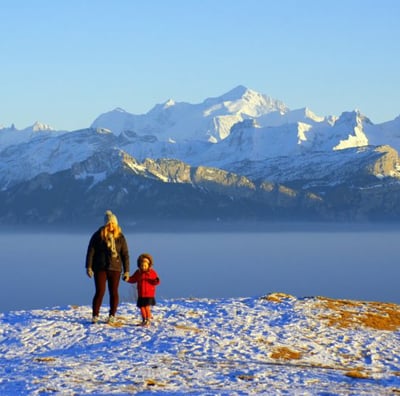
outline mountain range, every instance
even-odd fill
[[[102,212],[109,208],[125,216],[128,225],[148,220],[273,221],[279,220],[326,221],[400,221],[400,162],[398,156],[400,145],[400,117],[377,125],[358,110],[344,112],[338,116],[318,116],[307,108],[291,110],[282,102],[240,85],[221,96],[205,99],[202,103],[194,104],[169,100],[155,106],[146,114],[135,115],[119,108],[98,116],[88,128],[71,131],[60,131],[40,122],[20,131],[13,126],[0,128],[0,221],[15,224],[68,224],[93,223],[102,218]]]

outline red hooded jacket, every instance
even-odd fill
[[[150,268],[148,271],[144,272],[138,269],[127,281],[129,283],[137,283],[138,297],[149,298],[155,298],[155,292],[156,286],[160,284],[160,280],[157,273],[154,269]]]

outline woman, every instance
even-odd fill
[[[119,287],[120,275],[123,269],[123,279],[128,280],[130,267],[128,247],[126,240],[118,223],[117,217],[109,210],[105,212],[104,226],[100,227],[92,236],[88,246],[86,258],[86,271],[89,278],[94,276],[95,286],[95,293],[92,304],[92,322],[97,323],[99,319],[99,315],[100,309],[105,292],[107,283],[110,300],[110,306],[108,323],[114,323],[119,300],[118,287]]]

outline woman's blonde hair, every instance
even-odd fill
[[[122,231],[120,226],[116,224],[113,224],[114,227],[112,232],[109,227],[109,225],[111,223],[108,223],[102,228],[101,232],[101,236],[104,241],[108,240],[108,237],[109,233],[112,233],[114,238],[115,239],[119,237],[121,235]]]

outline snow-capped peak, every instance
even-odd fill
[[[264,114],[276,111],[286,112],[288,109],[284,103],[278,100],[273,99],[266,95],[257,92],[241,85],[218,97],[206,99],[203,103],[203,106],[207,108],[205,113],[208,115],[217,112],[221,113],[221,112],[238,115],[242,115],[246,117],[254,117],[256,118]]]
[[[164,109],[166,109],[175,105],[176,103],[173,99],[169,99],[165,102],[164,107]]]
[[[343,112],[338,118],[336,122],[336,124],[351,122],[353,122],[356,124],[361,122],[370,124],[374,124],[370,121],[370,119],[364,115],[357,109],[356,109],[352,111]]]
[[[325,117],[322,117],[317,115],[313,112],[307,107],[304,108],[304,113],[305,117],[316,122],[323,122],[325,119]]]
[[[207,98],[202,103],[194,104],[179,102],[170,99],[163,103],[155,105],[147,114],[137,115],[115,110],[101,115],[93,123],[91,127],[108,129],[117,135],[126,130],[141,131],[147,135],[151,134],[163,141],[176,141],[192,139],[203,141],[217,142],[229,136],[230,128],[236,123],[249,118],[256,118],[264,114],[276,111],[283,112],[289,111],[287,106],[281,102],[240,85],[230,91],[218,97]]]
[[[365,124],[372,125],[372,122],[366,117],[361,114],[358,110],[355,110],[351,112],[343,112],[336,122],[333,129],[337,131],[337,136],[343,135],[343,137],[336,146],[333,147],[333,150],[340,150],[353,147],[358,147],[365,146],[369,144],[368,138],[364,132]]]
[[[47,124],[42,123],[38,121],[37,121],[29,128],[31,128],[33,132],[46,131],[53,131],[56,130]]]
[[[221,101],[234,101],[242,98],[249,91],[248,88],[242,85],[238,85],[238,86],[234,88],[226,93],[214,99],[217,99]]]
[[[128,113],[127,111],[119,107],[118,107],[114,109],[113,112],[118,113]]]

